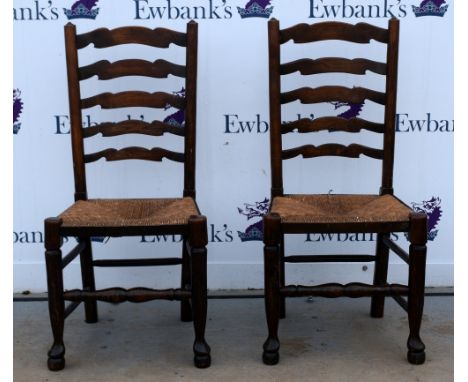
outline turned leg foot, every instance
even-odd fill
[[[65,366],[65,358],[64,360],[65,349],[63,343],[57,343],[59,344],[54,344],[48,353],[48,359],[47,363],[49,370],[53,371],[57,371],[62,370]]]
[[[425,362],[425,346],[421,340],[420,338],[411,338],[411,336],[408,340],[407,345],[408,348],[407,359],[409,363],[417,365],[422,364]]]
[[[266,342],[264,343],[263,348],[263,353],[262,360],[263,358],[263,363],[267,365],[276,365],[279,361],[279,349],[280,345],[278,340],[276,339],[268,338]]]
[[[193,347],[194,353],[194,363],[197,368],[206,368],[210,366],[211,364],[210,348],[206,342],[204,341],[198,341],[200,342],[195,342]]]

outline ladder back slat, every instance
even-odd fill
[[[301,59],[280,65],[281,75],[291,74],[298,71],[303,75],[309,75],[323,73],[344,73],[364,75],[368,70],[377,74],[386,75],[386,64],[362,58],[349,59],[336,57],[323,57],[325,58],[313,59]]]
[[[156,148],[148,149],[140,147],[128,147],[119,150],[113,148],[107,149],[94,153],[85,155],[84,158],[86,163],[93,162],[98,160],[104,158],[108,161],[127,160],[134,159],[154,161],[162,161],[163,158],[178,162],[184,162],[184,154],[160,148]]]
[[[93,107],[99,105],[104,109],[134,107],[165,108],[168,104],[179,109],[185,109],[185,98],[163,92],[148,93],[141,91],[125,91],[127,92],[113,93],[103,93],[81,100],[81,108],[84,109]]]
[[[110,137],[127,134],[140,134],[154,136],[161,136],[166,133],[173,134],[179,136],[184,136],[185,132],[184,128],[157,121],[147,122],[139,120],[127,120],[119,122],[106,122],[83,129],[83,137],[85,138],[94,136],[100,133],[104,137]]]
[[[339,22],[325,22],[310,25],[303,23],[280,31],[280,44],[285,43],[292,39],[296,43],[306,43],[327,40],[340,40],[358,43],[368,43],[373,39],[382,43],[387,43],[389,38],[387,29],[380,28],[367,23],[359,23],[355,25]]]
[[[81,49],[93,43],[95,48],[104,48],[124,44],[142,44],[154,47],[163,48],[167,48],[172,43],[182,47],[187,46],[187,39],[185,33],[173,31],[165,28],[160,28],[152,29],[137,26],[123,27],[110,30],[107,28],[100,28],[90,32],[82,34],[76,36],[76,41],[77,49]]]
[[[348,146],[337,144],[325,144],[319,146],[309,145],[305,145],[298,147],[287,149],[282,151],[282,159],[291,159],[300,155],[304,158],[311,158],[323,156],[340,156],[352,158],[359,158],[360,155],[364,155],[376,159],[383,159],[383,150],[372,148],[357,144],[352,144]]]
[[[366,130],[377,133],[384,133],[384,124],[377,123],[358,118],[353,118],[349,119],[338,117],[323,117],[312,120],[308,118],[303,118],[299,120],[282,124],[281,131],[283,135],[297,130],[298,133],[316,132],[326,130],[330,132],[343,131],[353,133],[357,133],[362,130]]]
[[[125,76],[141,76],[159,78],[166,78],[171,74],[175,76],[184,78],[186,75],[186,71],[185,66],[175,64],[162,59],[157,60],[153,62],[137,59],[128,59],[117,61],[112,63],[107,60],[102,60],[80,68],[79,73],[80,80],[84,80],[97,75],[99,79],[104,80],[112,79]]]
[[[298,100],[302,103],[308,104],[312,103],[329,102],[340,101],[338,102],[362,103],[367,99],[382,105],[385,105],[386,97],[384,93],[361,87],[348,88],[339,86],[324,86],[316,88],[311,88],[305,87],[280,94],[281,103],[284,104]]]

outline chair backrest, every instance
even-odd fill
[[[305,158],[324,156],[338,156],[356,158],[362,155],[382,160],[382,171],[381,194],[393,194],[393,174],[398,54],[399,22],[395,17],[388,22],[388,30],[365,23],[359,23],[355,25],[339,22],[323,22],[310,25],[299,24],[281,31],[278,20],[272,19],[268,22],[269,54],[270,114],[270,141],[272,184],[272,197],[284,195],[282,161],[301,155]],[[329,40],[340,40],[362,44],[369,43],[373,39],[387,45],[387,55],[386,64],[366,59],[351,59],[332,57],[313,59],[301,59],[287,63],[281,63],[280,54],[281,45],[291,40],[297,44]],[[363,103],[366,99],[385,106],[384,119],[383,124],[367,121],[359,118],[325,117],[314,119],[302,119],[292,122],[282,123],[281,105],[298,100],[306,104],[325,102]],[[361,87],[323,86],[315,88],[305,87],[281,93],[281,76],[299,71],[303,75],[310,75],[322,73],[346,73],[363,75],[368,71],[386,76],[385,92],[380,92]],[[356,133],[365,130],[383,134],[383,149],[377,149],[357,144],[346,146],[338,144],[326,144],[318,146],[308,145],[283,150],[282,135],[295,131],[299,133],[317,132],[326,130]]]
[[[137,26],[123,27],[111,30],[104,28],[97,29],[87,33],[76,35],[76,26],[69,22],[65,27],[65,39],[67,67],[75,189],[75,200],[87,200],[85,164],[104,158],[108,161],[135,159],[160,161],[164,158],[184,164],[184,196],[195,197],[195,157],[197,57],[198,26],[196,22],[192,21],[187,24],[186,34],[163,28],[150,29]],[[105,48],[123,44],[141,44],[157,48],[168,48],[171,43],[186,48],[186,65],[182,66],[160,59],[153,62],[139,59],[125,59],[111,63],[105,59],[82,67],[78,65],[78,50],[84,48],[93,43],[95,48]],[[159,92],[128,91],[116,93],[102,93],[82,100],[79,83],[96,75],[100,81],[128,76],[142,76],[156,78],[166,78],[170,75],[185,78],[185,96]],[[113,148],[93,153],[84,153],[84,139],[100,133],[104,137],[128,134],[143,134],[153,136],[160,136],[166,133],[174,134],[184,138],[184,152],[180,153],[157,147],[150,149],[139,147],[128,147],[118,150]],[[103,109],[111,109],[133,107],[146,107],[163,109],[169,106],[179,109],[172,120],[145,122],[141,120],[126,120],[118,122],[104,122],[92,127],[82,128],[82,110],[99,105]],[[176,123],[185,120],[181,126]]]

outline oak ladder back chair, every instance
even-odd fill
[[[97,323],[97,301],[117,303],[126,301],[143,302],[158,299],[181,300],[181,321],[193,321],[195,331],[194,362],[197,367],[208,367],[210,363],[210,349],[204,339],[207,305],[207,221],[201,214],[195,201],[195,143],[198,24],[193,21],[188,23],[186,34],[163,28],[150,29],[137,26],[123,27],[111,30],[103,28],[77,35],[75,25],[70,23],[65,26],[65,36],[75,189],[75,203],[58,216],[45,220],[45,247],[50,317],[54,341],[48,355],[49,370],[61,370],[65,365],[63,336],[64,320],[80,303],[84,302],[86,323]],[[85,164],[102,159],[112,161],[133,159],[137,160],[160,161],[164,158],[184,164],[184,184],[183,197],[172,198],[122,199],[88,199],[86,183]],[[171,258],[93,259],[91,241],[92,236],[112,236],[116,237],[167,234],[182,235],[182,256]],[[100,290],[95,289],[94,267],[168,266],[166,265],[182,265],[181,288],[164,290],[139,287],[127,290],[119,287]],[[159,92],[128,91],[117,93],[103,93],[82,100],[80,93],[80,81],[96,76],[102,81],[131,75],[166,79],[170,74],[185,79],[185,97]],[[139,59],[125,59],[111,63],[105,59],[83,67],[78,66],[78,51],[93,43],[95,48],[105,48],[125,44],[137,44],[157,48],[168,48],[172,43],[186,49],[186,66],[178,65],[161,59],[151,62]],[[82,110],[98,105],[103,109],[114,109],[131,107],[164,108],[169,104],[185,114],[185,124],[178,125],[170,122],[131,120],[104,123],[82,129]],[[108,149],[93,153],[84,153],[84,139],[100,134],[104,137],[128,134],[143,134],[151,140],[166,133],[176,134],[184,140],[184,153],[157,148],[128,147],[121,149]],[[83,289],[64,291],[63,270],[78,254],[80,258]],[[64,236],[76,237],[78,242],[68,255],[62,257],[61,248]],[[72,301],[66,308],[65,301]]]
[[[279,360],[279,348],[278,329],[279,319],[285,317],[285,298],[304,296],[341,297],[372,297],[370,315],[374,317],[383,317],[385,296],[392,296],[408,313],[410,334],[407,343],[408,349],[407,358],[410,363],[421,364],[425,359],[425,347],[419,335],[423,309],[425,278],[427,227],[426,214],[416,213],[393,195],[393,177],[399,26],[399,21],[394,18],[389,21],[388,30],[364,23],[354,25],[340,22],[326,22],[309,25],[303,23],[280,31],[279,21],[273,19],[269,21],[270,143],[272,180],[270,209],[264,220],[265,299],[268,332],[268,337],[263,347],[263,361],[267,364],[276,364]],[[344,194],[333,194],[285,195],[283,188],[283,161],[299,156],[310,158],[325,156],[336,156],[357,158],[361,155],[382,160],[382,178],[380,192],[374,195]],[[285,256],[284,234],[315,233],[351,233],[377,233],[376,255],[317,255]],[[373,285],[361,283],[339,284],[333,283],[311,286],[285,285],[285,263],[307,263],[311,262],[375,262]],[[370,43],[371,38],[387,45],[387,59],[385,64],[369,60],[326,57],[315,59],[302,59],[287,63],[280,63],[280,46],[291,40],[298,44],[329,40],[340,40],[357,43]],[[282,123],[281,105],[297,100],[305,104],[325,102],[340,102],[359,103],[370,100],[386,107],[382,124],[358,118],[324,117]],[[281,93],[281,76],[298,71],[304,76],[319,73],[346,73],[363,75],[367,71],[386,76],[385,93],[360,87],[324,86],[314,88],[306,87]],[[357,134],[361,129],[381,134],[383,138],[383,149],[378,149],[356,144],[347,146],[339,144],[307,145],[283,150],[282,135],[295,131],[301,134],[322,131],[339,131]],[[409,285],[387,284],[387,277],[389,249],[409,264]],[[409,254],[389,238],[391,232],[408,232],[410,241]]]

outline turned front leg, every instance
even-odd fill
[[[280,345],[278,337],[278,329],[280,314],[280,217],[275,214],[271,214],[264,217],[264,286],[266,315],[268,330],[268,337],[263,346],[263,362],[268,365],[273,365],[278,363],[279,359],[279,349]]]
[[[47,275],[49,316],[53,335],[53,344],[48,353],[48,368],[53,371],[57,371],[63,369],[65,365],[65,358],[64,360],[65,349],[63,341],[63,337],[65,314],[65,309],[63,295],[62,253],[60,249],[62,244],[62,239],[59,232],[62,221],[56,218],[50,218],[45,220],[45,256]]]
[[[207,224],[205,216],[194,216],[189,219],[189,237],[188,242],[191,260],[192,280],[192,311],[195,334],[195,339],[193,347],[194,353],[194,362],[196,367],[201,368],[209,367],[211,363],[210,348],[205,339],[205,331],[207,312],[207,253],[206,246],[208,241],[207,230]]]
[[[409,265],[409,279],[408,314],[410,334],[407,343],[408,351],[407,358],[410,363],[415,364],[421,364],[425,362],[425,346],[420,337],[420,330],[423,313],[424,300],[425,278],[426,256],[427,228],[427,218],[425,214],[421,214],[413,213],[410,219],[410,236]]]

